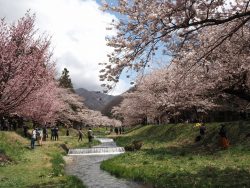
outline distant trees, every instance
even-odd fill
[[[69,76],[69,72],[66,67],[65,69],[64,67],[64,71],[63,69],[62,74],[60,78],[59,79],[59,85],[60,87],[70,89],[70,91],[74,92],[73,85],[71,81],[70,74]]]
[[[62,123],[70,125],[75,124],[79,125],[100,126],[109,126],[113,125],[113,126],[117,125],[121,125],[121,122],[117,120],[114,120],[102,115],[101,112],[88,109],[84,104],[84,99],[78,95],[74,93],[73,93],[69,90],[64,88],[60,88],[59,98],[63,101],[65,106],[64,107],[57,115],[58,115],[58,120]]]

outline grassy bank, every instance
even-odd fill
[[[1,164],[0,169],[0,187],[55,187],[76,188],[80,188],[85,187],[81,181],[75,177],[66,175],[64,171],[64,164],[63,155],[67,153],[61,148],[62,144],[64,144],[69,148],[88,146],[86,137],[79,143],[76,136],[77,132],[75,130],[71,130],[71,136],[59,136],[59,141],[49,141],[43,142],[43,146],[36,146],[34,150],[30,150],[30,140],[24,138],[17,134],[13,132],[0,132],[0,153],[4,156],[8,156],[8,160]]]
[[[109,160],[102,163],[101,168],[108,171],[116,176],[152,184],[156,187],[216,187],[250,187],[250,138],[248,134],[250,133],[250,123],[244,122],[234,122],[226,124],[230,141],[230,148],[226,150],[221,149],[218,145],[219,136],[218,131],[220,127],[218,123],[207,124],[207,131],[204,139],[198,143],[193,142],[195,138],[199,133],[199,129],[192,124],[165,125],[163,126],[149,126],[139,127],[125,135],[116,138],[118,145],[123,146],[130,144],[133,140],[141,140],[145,143],[140,151],[133,152],[129,152]]]

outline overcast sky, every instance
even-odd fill
[[[69,70],[72,81],[75,88],[83,87],[89,90],[101,90],[98,74],[99,74],[99,68],[98,63],[107,61],[106,54],[112,50],[106,46],[105,36],[115,34],[115,31],[107,31],[106,28],[113,19],[117,19],[114,15],[107,13],[103,13],[99,8],[100,5],[94,0],[0,0],[0,17],[3,18],[4,16],[7,21],[12,22],[23,16],[28,9],[30,9],[32,13],[36,13],[36,27],[42,32],[46,31],[50,35],[52,36],[52,45],[54,48],[54,57],[57,61],[57,70],[60,75],[62,70],[65,66]],[[124,81],[122,79],[115,89],[110,94],[115,95],[119,94],[128,89],[129,85]]]

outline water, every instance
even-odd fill
[[[122,179],[119,179],[100,169],[100,165],[102,161],[113,157],[117,155],[116,151],[122,148],[116,146],[112,139],[99,139],[103,144],[93,148],[89,148],[93,150],[70,150],[72,151],[66,159],[70,161],[66,167],[66,172],[69,174],[74,175],[81,179],[89,188],[144,188],[147,186]],[[89,152],[92,151],[94,152],[94,154]]]
[[[94,147],[92,148],[76,149],[70,149],[68,153],[68,155],[111,155],[124,153],[125,151],[123,147]]]

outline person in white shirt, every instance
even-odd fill
[[[37,137],[38,142],[40,146],[42,146],[43,136],[43,130],[41,128],[37,131],[39,132],[39,137]]]
[[[31,143],[31,149],[34,149],[36,137],[36,130],[34,129],[32,130]]]

